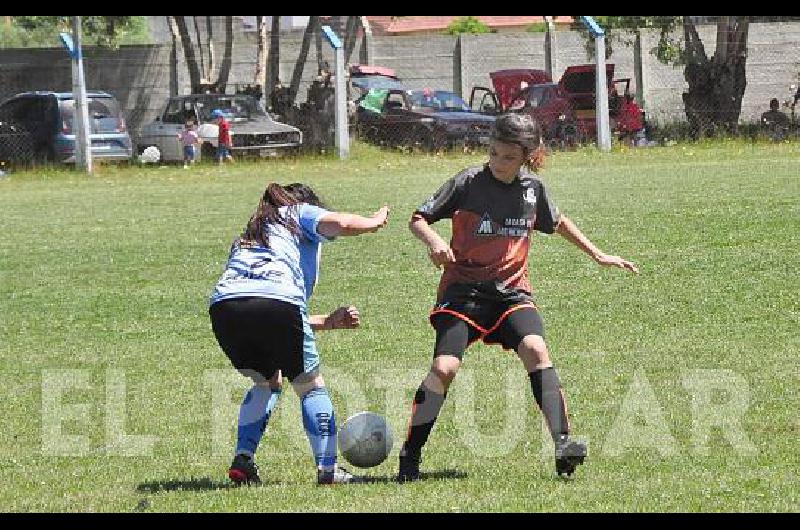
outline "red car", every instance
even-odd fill
[[[494,90],[483,87],[474,87],[469,102],[473,110],[491,114],[507,112],[519,112],[531,115],[541,125],[547,141],[560,140],[579,142],[596,136],[595,64],[571,66],[567,68],[558,83],[553,83],[549,75],[543,70],[527,69],[503,70],[490,73]],[[614,64],[606,64],[608,82],[609,110],[613,130],[623,99],[619,90],[625,95],[629,94],[630,79],[613,80]]]

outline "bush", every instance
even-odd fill
[[[454,20],[448,27],[445,33],[452,35],[457,35],[465,33],[472,34],[492,33],[494,31],[488,26],[475,17],[469,16]]]

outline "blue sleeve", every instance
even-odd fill
[[[322,208],[305,203],[298,204],[298,223],[304,236],[309,240],[313,242],[326,242],[332,240],[318,233],[317,229],[320,219],[331,212]]]

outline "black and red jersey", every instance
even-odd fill
[[[444,183],[439,190],[414,212],[431,224],[443,218],[452,218],[452,237],[450,245],[456,258],[456,263],[446,265],[439,285],[438,298],[442,296],[447,287],[456,283],[494,282],[498,288],[531,292],[528,267],[531,230],[552,234],[559,223],[560,215],[558,209],[548,196],[544,183],[537,176],[522,170],[518,178],[508,185],[493,177],[488,165],[466,169]]]

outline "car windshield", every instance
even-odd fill
[[[547,87],[543,86],[534,86],[519,94],[510,107],[510,110],[519,110],[526,107],[535,108],[540,106],[543,102]]]
[[[448,91],[428,91],[417,90],[409,92],[409,97],[414,107],[427,108],[437,111],[471,111],[470,107],[455,93]]]
[[[251,96],[241,95],[234,96],[218,96],[198,98],[197,104],[200,120],[204,122],[209,122],[214,120],[212,112],[217,109],[221,110],[225,115],[226,119],[236,122],[246,121],[256,119],[269,119],[268,115],[261,104]]]
[[[87,97],[88,107],[88,115],[92,133],[109,133],[124,132],[125,126],[118,102],[113,97]],[[70,131],[74,130],[75,99],[64,99],[59,102],[63,129]]]

